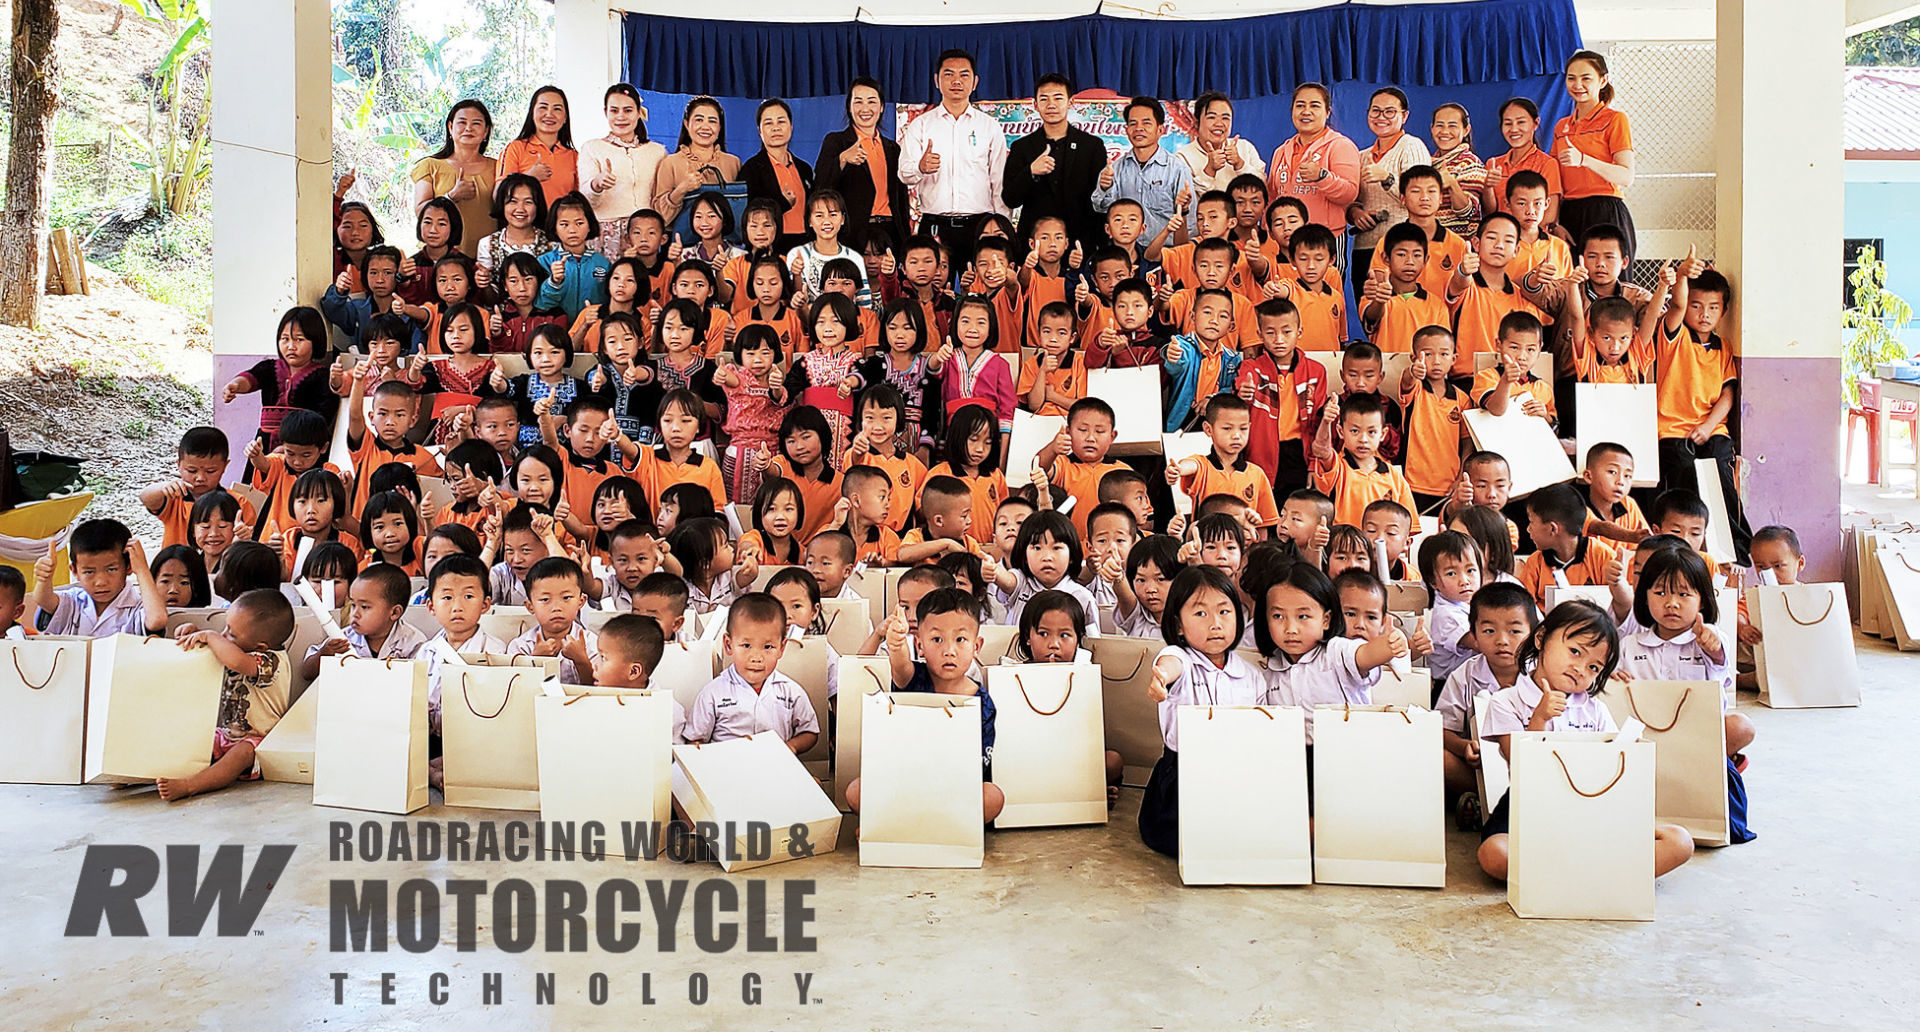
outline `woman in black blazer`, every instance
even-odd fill
[[[791,109],[785,101],[776,98],[764,101],[757,110],[756,121],[763,148],[741,166],[740,179],[747,188],[748,201],[764,198],[771,201],[780,213],[780,234],[775,243],[775,252],[783,254],[810,239],[806,200],[815,187],[813,168],[792,153],[789,146],[793,129]],[[780,176],[782,170],[788,173],[788,181],[783,183]]]
[[[877,233],[885,236],[897,256],[908,235],[908,193],[898,174],[900,154],[898,145],[878,132],[885,104],[878,81],[865,76],[854,79],[847,98],[849,128],[826,135],[816,165],[816,187],[836,190],[845,198],[850,216],[842,238],[864,253],[869,239]],[[877,148],[884,159],[884,214],[875,214],[883,206],[869,158]]]

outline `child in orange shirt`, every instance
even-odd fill
[[[1469,384],[1476,370],[1475,355],[1497,351],[1499,322],[1509,313],[1519,309],[1540,318],[1541,312],[1522,296],[1506,271],[1518,244],[1521,223],[1508,213],[1493,213],[1484,220],[1474,248],[1459,264],[1448,286],[1447,301],[1453,312],[1457,348],[1453,374],[1458,384]]]
[[[1132,468],[1121,462],[1107,460],[1116,434],[1116,414],[1107,402],[1099,398],[1088,397],[1076,400],[1067,413],[1067,426],[1036,454],[1035,464],[1046,472],[1049,481],[1074,499],[1070,515],[1077,533],[1084,534],[1088,516],[1099,503],[1099,486],[1105,475],[1116,470]]]
[[[1620,542],[1631,548],[1650,534],[1650,525],[1630,492],[1633,482],[1634,458],[1625,446],[1601,441],[1588,449],[1580,479],[1586,486],[1589,515],[1583,527],[1585,533]]]
[[[1626,582],[1626,565],[1615,546],[1584,534],[1582,529],[1586,521],[1586,504],[1572,484],[1556,484],[1533,492],[1527,499],[1528,535],[1538,549],[1523,562],[1516,576],[1545,611],[1547,586],[1607,585],[1612,593],[1615,613],[1631,607],[1633,595]]]
[[[1427,233],[1410,223],[1401,223],[1388,230],[1381,247],[1375,250],[1376,262],[1363,293],[1362,322],[1374,344],[1384,353],[1410,353],[1415,332],[1430,326],[1449,326],[1452,318],[1443,294],[1430,291],[1422,282],[1425,270],[1429,269]],[[1382,254],[1385,258],[1385,268],[1379,267]]]
[[[1280,279],[1273,294],[1293,302],[1301,314],[1303,330],[1299,347],[1308,351],[1339,351],[1346,334],[1346,317],[1342,289],[1337,276],[1329,277],[1339,245],[1331,230],[1316,224],[1308,224],[1292,232],[1290,256],[1297,277],[1292,280]]]
[[[996,350],[1003,353],[1018,354],[1025,340],[1023,312],[1021,306],[1020,289],[1009,258],[1008,242],[1002,238],[984,237],[977,243],[973,263],[974,277],[971,285],[973,294],[985,298],[992,306],[996,316],[998,333]]]
[[[1663,285],[1655,302],[1649,305],[1644,316],[1638,320],[1645,328],[1645,334],[1636,331],[1636,314],[1633,304],[1623,297],[1608,297],[1596,301],[1583,320],[1578,319],[1579,302],[1574,308],[1578,325],[1572,345],[1575,382],[1594,384],[1644,384],[1651,380],[1654,369],[1654,334],[1667,290]]]
[[[1522,411],[1527,415],[1545,420],[1551,427],[1557,422],[1552,385],[1533,374],[1532,365],[1543,345],[1544,329],[1536,318],[1524,311],[1513,311],[1502,317],[1499,328],[1499,362],[1495,367],[1479,372],[1474,379],[1471,395],[1474,402],[1496,416],[1504,415],[1513,399],[1521,398]]]
[[[1067,301],[1073,280],[1084,256],[1084,250],[1077,241],[1068,252],[1068,231],[1064,219],[1058,216],[1041,216],[1031,222],[1028,254],[1019,271],[1025,340],[1039,340],[1039,319],[1043,308],[1052,303]]]
[[[1415,165],[1400,175],[1400,194],[1409,214],[1405,223],[1420,232],[1425,251],[1425,263],[1416,280],[1431,295],[1443,299],[1453,271],[1470,249],[1468,241],[1440,223],[1437,214],[1444,204],[1447,194],[1440,171],[1430,165]],[[1376,248],[1369,269],[1386,269],[1388,256],[1384,248]]]
[[[853,465],[842,476],[843,503],[825,529],[844,531],[855,543],[857,562],[880,566],[891,565],[897,561],[900,542],[897,535],[886,523],[891,501],[893,483],[885,471],[870,465]]]
[[[1036,339],[1037,353],[1024,360],[1016,392],[1023,408],[1038,415],[1063,416],[1085,391],[1085,369],[1075,358],[1071,348],[1075,336],[1072,309],[1064,302],[1052,302],[1039,313],[1039,333]]]
[[[191,544],[189,516],[197,497],[219,488],[229,460],[229,444],[223,432],[212,426],[193,427],[183,434],[178,447],[175,465],[178,477],[157,482],[140,491],[140,500],[147,510],[159,519],[164,529],[163,547],[178,544]],[[256,514],[251,505],[242,503],[242,524],[252,527]]]
[[[970,526],[983,533],[992,527],[996,511],[1009,494],[1002,466],[1001,441],[997,419],[991,410],[980,404],[966,404],[949,415],[944,453],[948,459],[929,470],[929,479],[948,475],[968,486],[972,501]]]
[[[1160,292],[1165,298],[1162,306],[1169,324],[1187,335],[1194,332],[1194,311],[1199,293],[1205,290],[1227,291],[1232,303],[1233,334],[1229,338],[1237,349],[1245,350],[1259,347],[1260,337],[1253,303],[1242,294],[1230,289],[1241,261],[1236,248],[1223,238],[1213,237],[1192,245],[1190,278],[1195,286],[1177,289],[1171,277],[1163,281]]]
[[[880,383],[867,388],[857,399],[855,419],[859,429],[845,455],[843,467],[849,469],[862,465],[879,469],[890,481],[890,500],[881,522],[896,535],[905,528],[928,472],[913,450],[900,444],[897,433],[905,421],[905,402],[899,391],[890,384]]]
[[[1507,180],[1505,190],[1508,201],[1506,208],[1521,224],[1513,258],[1505,272],[1531,293],[1544,284],[1568,275],[1573,269],[1572,252],[1566,241],[1542,229],[1549,200],[1549,184],[1539,173],[1529,170],[1516,173]]]
[[[1327,395],[1328,375],[1323,365],[1299,352],[1297,345],[1302,332],[1300,313],[1291,301],[1269,297],[1255,308],[1262,350],[1242,363],[1236,377],[1236,393],[1251,406],[1251,427],[1245,455],[1253,465],[1271,471],[1274,494],[1283,496],[1306,486],[1309,479],[1306,448]]]
[[[1469,395],[1448,382],[1455,346],[1452,332],[1443,325],[1424,327],[1413,335],[1414,361],[1402,378],[1399,391],[1406,416],[1405,453],[1405,474],[1412,490],[1417,513],[1437,512],[1461,475],[1461,448],[1466,436],[1462,413],[1473,405]]]
[[[1229,495],[1240,500],[1254,511],[1262,528],[1277,523],[1278,511],[1272,486],[1265,471],[1249,461],[1244,454],[1250,433],[1251,405],[1237,395],[1219,394],[1207,401],[1204,428],[1212,444],[1211,452],[1203,457],[1192,457],[1167,465],[1168,484],[1178,484],[1190,498],[1204,499],[1217,494]]]
[[[256,486],[266,495],[263,510],[250,525],[255,540],[267,541],[292,524],[289,500],[290,486],[299,475],[321,464],[331,441],[331,432],[326,420],[317,413],[302,408],[287,412],[278,429],[279,443],[269,454],[257,437],[247,445],[246,457],[255,474]],[[339,472],[330,462],[325,468]]]
[[[1259,247],[1269,263],[1269,273],[1262,290],[1263,297],[1279,296],[1277,292],[1282,282],[1297,279],[1297,271],[1291,263],[1291,235],[1310,221],[1309,213],[1303,201],[1294,196],[1283,196],[1270,201],[1260,218],[1267,235]]]
[[[389,462],[400,462],[412,467],[419,475],[438,476],[442,471],[438,460],[425,448],[415,444],[408,437],[416,418],[420,400],[411,388],[401,381],[388,380],[374,389],[370,424],[364,400],[367,384],[364,373],[369,363],[362,363],[355,368],[347,404],[348,425],[346,443],[351,453],[355,486],[347,516],[356,518],[369,493],[369,481],[373,471]]]
[[[1666,312],[1657,349],[1661,490],[1680,490],[1700,494],[1694,463],[1699,458],[1712,458],[1718,470],[1737,562],[1745,563],[1751,534],[1740,500],[1734,472],[1735,453],[1727,425],[1738,385],[1734,358],[1716,331],[1731,300],[1731,285],[1720,272],[1705,267],[1692,250],[1677,272],[1672,304]]]
[[[1379,398],[1372,394],[1356,394],[1344,402],[1330,401],[1323,410],[1313,449],[1314,488],[1334,499],[1336,524],[1358,525],[1368,504],[1383,498],[1392,499],[1411,511],[1415,505],[1411,489],[1401,471],[1378,455],[1385,430],[1385,414]],[[1340,423],[1341,451],[1336,453],[1331,442],[1335,419]]]

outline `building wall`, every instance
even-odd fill
[[[1880,238],[1886,241],[1882,258],[1887,262],[1887,287],[1914,305],[1920,308],[1920,162],[1848,162],[1845,192],[1845,235],[1848,240]],[[1901,335],[1911,349],[1920,348],[1920,320],[1909,324]],[[1912,177],[1906,181],[1885,181],[1903,173],[1901,169],[1883,170],[1866,166],[1913,165]]]

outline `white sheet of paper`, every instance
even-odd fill
[[[1161,373],[1157,366],[1135,368],[1092,369],[1087,372],[1087,397],[1101,398],[1115,409],[1115,454],[1131,454],[1150,453],[1158,443],[1165,424],[1160,386]]]
[[[1023,487],[1031,483],[1031,470],[1036,454],[1066,428],[1066,420],[1059,416],[1040,416],[1021,410],[1015,410],[1007,457],[1006,479],[1009,487]]]
[[[1198,457],[1207,455],[1213,444],[1206,434],[1198,432],[1162,434],[1162,450],[1167,463],[1172,464],[1189,457]],[[1176,513],[1191,513],[1194,508],[1194,501],[1176,483],[1172,488]]]
[[[1575,461],[1584,466],[1586,453],[1595,443],[1610,442],[1624,446],[1634,458],[1633,487],[1651,487],[1659,482],[1657,386],[1652,384],[1575,384],[1576,410]]]
[[[1512,474],[1510,494],[1515,498],[1523,497],[1543,487],[1573,479],[1576,473],[1558,439],[1546,421],[1526,414],[1517,405],[1509,407],[1504,416],[1495,416],[1483,409],[1468,409],[1462,413],[1476,446],[1480,449],[1497,452],[1507,459]]]
[[[1731,534],[1728,506],[1722,488],[1716,461],[1710,458],[1694,460],[1700,496],[1709,510],[1705,544],[1707,553],[1721,563],[1732,563],[1736,556]]]

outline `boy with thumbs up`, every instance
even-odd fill
[[[75,583],[56,589],[53,583],[57,568],[59,544],[49,543],[46,554],[35,560],[31,624],[39,633],[91,637],[146,633],[150,626],[142,592],[142,584],[148,584],[146,597],[160,598],[147,575],[144,551],[125,525],[114,519],[91,519],[76,526],[68,540],[69,567]],[[165,603],[159,606],[159,627],[165,627]],[[142,576],[134,583],[136,566]]]
[[[1751,533],[1742,508],[1734,470],[1735,453],[1727,425],[1738,383],[1734,359],[1716,332],[1731,300],[1731,287],[1725,276],[1703,263],[1692,246],[1676,277],[1672,301],[1662,322],[1657,343],[1659,456],[1663,491],[1679,490],[1700,494],[1694,463],[1699,458],[1713,458],[1719,475],[1737,562],[1746,564]]]

